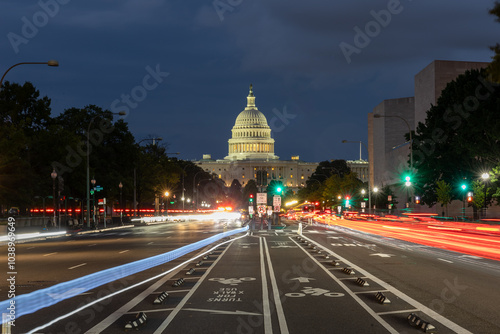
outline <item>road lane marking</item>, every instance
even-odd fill
[[[417,312],[420,310],[416,309],[412,309],[408,310],[399,310],[395,311],[379,312],[376,314],[381,315],[386,315],[402,313],[408,313]]]
[[[474,334],[469,331],[441,315],[428,307],[408,296],[391,285],[373,275],[327,248],[320,244],[305,236],[301,236],[305,239],[316,244],[325,251],[359,272],[363,272],[365,276],[386,289],[401,299],[419,310],[457,333],[466,334]],[[302,250],[318,263],[320,263],[304,249]],[[334,277],[330,272],[325,269],[324,270]],[[294,239],[291,240],[296,243]],[[342,284],[339,280],[340,285]]]
[[[36,247],[30,247],[26,249],[32,249]]]
[[[188,311],[205,312],[212,314],[216,314],[233,315],[245,315],[262,316],[262,314],[258,313],[235,310],[237,311],[233,311],[215,310],[205,309],[189,308],[185,308],[184,311]]]
[[[42,256],[48,256],[53,255],[58,253],[59,252],[54,252],[52,253],[45,254]]]
[[[84,263],[68,268],[70,270],[83,266],[87,264],[88,263]]]
[[[95,244],[88,245],[88,247],[94,246],[98,244],[93,243]]]
[[[155,312],[171,311],[175,308],[166,308],[164,309],[154,309],[148,310],[136,311],[132,311],[124,313],[125,314],[136,314],[142,312],[146,313]]]
[[[120,254],[128,252],[130,250],[125,250],[118,253],[120,253]]]
[[[267,244],[267,240],[265,240],[264,243],[267,258],[269,274],[271,279],[271,284],[273,292],[274,301],[276,308],[281,334],[288,334],[289,332],[286,320],[281,302],[279,291],[276,280],[275,273],[273,268],[272,263]]]
[[[453,263],[454,262],[445,259],[439,258],[437,258],[438,260],[449,263]]]
[[[261,278],[262,284],[263,305],[264,323],[264,329],[266,334],[272,334],[272,327],[270,311],[269,297],[268,293],[267,280],[265,266],[264,262],[265,262],[263,251],[263,238],[259,237],[260,261]]]
[[[150,245],[154,243],[155,242],[150,242],[146,245]]]

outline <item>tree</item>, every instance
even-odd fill
[[[427,114],[425,123],[419,123],[412,143],[414,166],[418,171],[414,183],[419,184],[423,202],[429,205],[434,205],[437,201],[435,190],[436,181],[443,180],[449,184],[457,185],[464,179],[476,179],[477,172],[500,164],[500,86],[496,86],[487,81],[485,70],[473,70],[467,72],[448,84],[437,101],[436,105],[431,107]]]
[[[240,183],[236,178],[232,182],[228,192],[228,196],[233,208],[238,209],[245,206],[244,203],[245,203],[243,199],[242,198],[242,187]]]
[[[21,85],[15,83],[11,84],[7,81],[3,85],[0,95],[0,131],[2,135],[0,139],[0,193],[0,203],[3,207],[12,205],[21,206],[29,205],[35,195],[42,195],[38,192],[40,179],[49,179],[50,171],[45,174],[45,169],[42,174],[37,166],[44,165],[49,169],[50,164],[45,153],[52,147],[41,147],[41,139],[46,137],[51,120],[50,115],[50,100],[46,97],[40,97],[40,93],[31,83],[27,82]]]
[[[491,76],[491,79],[495,82],[500,83],[500,44],[497,43],[495,46],[490,47],[491,50],[494,51],[494,55],[492,57],[493,61],[491,62],[489,66],[488,71]],[[500,3],[499,1],[495,1],[495,5],[494,6],[489,12],[491,14],[495,16],[497,16],[496,17],[495,21],[500,22]]]
[[[440,206],[445,206],[446,214],[447,217],[448,215],[448,204],[451,203],[452,197],[452,189],[451,185],[447,183],[443,180],[439,180],[436,184],[437,186],[436,191],[437,201],[442,205]]]

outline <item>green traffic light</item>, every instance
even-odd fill
[[[281,187],[278,187],[277,190],[278,193],[281,193],[282,189]]]
[[[461,187],[464,191],[467,187],[467,185],[466,184],[462,184]]]

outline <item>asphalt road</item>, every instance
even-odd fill
[[[138,327],[144,333],[422,333],[421,329],[411,326],[406,316],[413,313],[436,328],[438,333],[500,333],[500,323],[496,302],[499,298],[500,262],[359,232],[339,227],[305,226],[301,239],[297,239],[297,224],[280,231],[259,230],[248,235],[230,240],[213,250],[209,258],[184,258],[164,266],[160,266],[93,290],[16,320],[19,326],[12,333],[22,333],[122,288],[131,288],[35,332],[40,333],[123,333],[127,325],[135,320],[137,315],[146,315],[146,322]],[[84,274],[73,270],[79,269],[87,273],[159,253],[223,230],[221,226],[205,223],[136,228],[126,235],[90,236],[63,244],[70,249],[76,245],[74,254],[56,261],[61,244],[35,243],[46,248],[27,258],[32,262],[24,269],[29,277],[36,277],[34,271],[54,266],[56,274],[67,278]],[[178,264],[179,268],[150,282],[134,287],[135,283],[166,271]],[[152,302],[165,291],[169,295],[160,305]],[[96,243],[103,254],[87,253]],[[51,270],[46,269],[39,280],[49,279]],[[176,288],[171,285],[179,278],[184,278],[184,283]],[[196,269],[191,275],[187,273],[190,268]],[[37,267],[36,261],[47,261]],[[71,269],[80,263],[88,264]]]

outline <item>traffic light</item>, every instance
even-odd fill
[[[467,202],[472,202],[473,200],[473,194],[472,192],[468,192],[467,197]]]
[[[249,202],[252,203],[253,203],[253,199],[254,195],[252,194],[250,194],[249,197]]]
[[[462,184],[461,187],[462,190],[466,190],[467,186],[466,184]]]
[[[406,176],[405,179],[405,185],[407,186],[411,186],[411,178],[410,176]]]
[[[418,204],[420,203],[420,198],[421,197],[417,196],[415,198],[415,203]]]
[[[349,207],[350,205],[350,196],[346,196],[345,205],[345,207]]]

